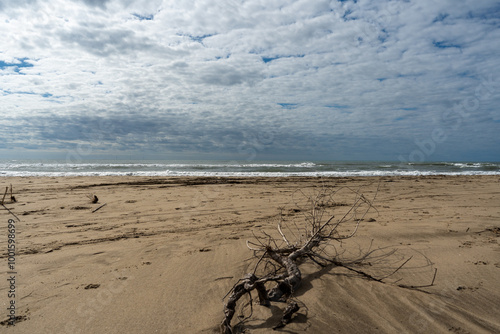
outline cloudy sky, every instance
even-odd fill
[[[500,3],[496,0],[356,0],[333,1],[309,0],[147,0],[142,1],[120,0],[0,0],[0,154],[4,157],[64,157],[70,155],[86,158],[118,156],[166,158],[336,160],[393,160],[397,161],[464,160],[500,161]]]

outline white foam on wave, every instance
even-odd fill
[[[0,163],[0,170],[30,169],[93,169],[110,168],[114,169],[125,168],[209,168],[311,168],[316,166],[316,164],[312,162],[293,163],[289,164],[273,163],[248,163],[229,162],[225,163],[208,164],[202,163]]]
[[[0,176],[47,176],[51,177],[74,176],[194,176],[239,177],[276,177],[299,176],[326,177],[373,176],[407,176],[430,175],[500,175],[500,163],[459,163],[455,162],[421,163],[410,163],[403,165],[392,162],[381,162],[377,163],[365,162],[306,162],[282,161],[270,162],[256,161],[252,162],[224,161],[195,161],[191,162],[181,161],[157,161],[125,162],[95,161],[76,163],[65,163],[61,161],[31,162],[0,162]]]

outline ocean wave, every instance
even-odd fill
[[[38,161],[34,162],[20,161],[5,161],[0,161],[0,176],[136,176],[248,176],[270,176],[274,177],[299,176],[341,177],[346,176],[396,176],[419,175],[500,175],[500,163],[468,162],[442,162],[402,163],[388,161],[370,162],[325,162],[291,161],[191,161],[120,161],[116,162],[107,160],[95,161],[89,161],[78,163],[67,163],[63,161]]]
[[[228,163],[173,163],[0,163],[0,169],[5,169],[9,170],[18,169],[101,169],[106,168],[113,169],[128,168],[126,169],[145,168],[312,168],[316,166],[316,164],[312,162],[305,162],[288,164],[280,163],[244,163],[230,162]]]
[[[451,167],[466,168],[478,168],[493,167],[500,168],[500,163],[486,162],[416,162],[414,163],[408,163],[408,165],[419,166]]]
[[[452,163],[451,166],[453,166],[461,168],[487,168],[491,167],[495,168],[499,168],[500,166],[499,164],[489,163]]]
[[[388,176],[415,176],[460,175],[500,175],[498,171],[439,172],[423,171],[334,171],[312,172],[253,172],[249,171],[245,172],[203,171],[178,171],[166,170],[164,171],[142,171],[114,172],[110,171],[96,172],[28,172],[24,171],[0,172],[0,177],[51,177],[104,176],[182,176],[209,177],[288,177],[292,176],[305,177],[351,177],[360,176],[365,177]]]

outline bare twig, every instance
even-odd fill
[[[282,230],[281,226],[281,222],[279,222],[278,225],[278,230],[286,244],[289,246],[290,246],[290,244]]]
[[[1,204],[3,204],[8,191],[8,187],[7,186],[1,202],[0,203]]]
[[[433,278],[430,284],[424,285],[408,285],[400,284],[397,286],[404,288],[412,289],[416,289],[425,287],[429,287],[434,285],[434,283],[437,273],[437,268],[433,268],[435,269],[434,273]]]
[[[92,213],[94,213],[103,207],[107,205],[107,203],[105,203],[103,204],[97,208],[92,211]]]
[[[412,255],[410,258],[406,259],[406,261],[405,261],[395,270],[390,274],[383,277],[380,279],[382,280],[389,277],[393,275],[397,272],[407,263],[412,259]]]
[[[16,198],[13,195],[13,188],[11,183],[10,186],[10,198],[12,203],[13,203],[17,202]]]
[[[0,205],[1,205],[12,215],[19,221],[21,220],[8,208],[2,203],[0,203]]]

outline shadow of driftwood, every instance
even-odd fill
[[[363,279],[377,282],[381,284],[389,284],[401,288],[412,288],[423,292],[427,292],[419,289],[420,285],[404,285],[399,283],[409,277],[413,277],[416,270],[432,278],[433,266],[432,262],[424,255],[416,250],[408,249],[400,249],[388,246],[389,247],[379,248],[358,253],[350,258],[344,257],[336,263],[332,263],[321,266],[318,264],[314,265],[317,270],[308,269],[308,273],[303,275],[301,283],[291,298],[299,298],[314,288],[313,282],[327,275]],[[273,329],[280,321],[287,303],[273,303],[269,308],[271,311],[272,315],[261,322],[253,318],[251,322],[243,321],[234,327],[236,333],[243,333],[247,330],[258,329]],[[308,324],[309,320],[306,307],[303,303],[300,310],[293,317],[291,322],[298,323]],[[288,333],[293,333],[285,328],[276,329],[277,332]]]

